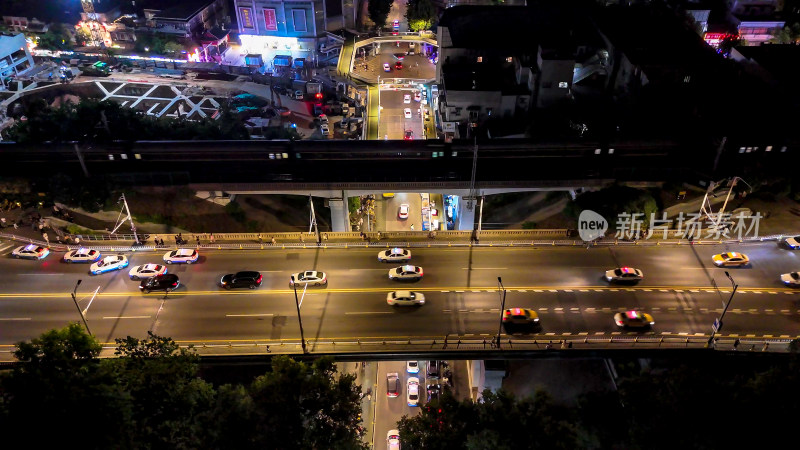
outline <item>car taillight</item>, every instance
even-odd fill
[[[618,320],[617,322],[616,320],[616,324],[619,326],[622,326],[623,324],[623,322]]]
[[[423,270],[424,269],[420,268],[419,275],[422,276],[423,274]]]
[[[262,281],[263,276],[261,275],[260,274],[256,281],[259,283],[263,282]]]

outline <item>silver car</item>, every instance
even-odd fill
[[[384,250],[378,253],[378,260],[382,262],[402,262],[407,261],[411,259],[411,252],[408,250],[400,248],[391,248],[393,249]]]
[[[390,280],[420,280],[423,276],[423,271],[422,267],[418,266],[410,265],[405,265],[390,270],[388,274]]]
[[[780,277],[781,281],[786,285],[792,287],[800,287],[800,273],[796,272],[792,272],[790,273],[782,274]]]
[[[387,304],[394,306],[417,306],[425,304],[425,298],[423,294],[418,292],[404,291],[394,291],[387,294]]]
[[[609,270],[605,273],[605,277],[607,281],[612,282],[635,282],[639,281],[643,279],[643,272],[638,269],[630,267],[620,267],[620,268]]]
[[[318,286],[327,284],[327,277],[325,273],[318,271],[303,271],[305,272],[296,273],[290,276],[290,286],[299,285],[297,286],[310,285]]]

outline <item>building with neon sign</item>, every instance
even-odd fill
[[[252,56],[248,61],[262,61],[266,70],[273,70],[287,64],[291,64],[291,60],[301,59],[312,62],[319,61],[321,52],[327,51],[342,41],[329,33],[346,28],[355,28],[358,2],[351,0],[322,0],[300,1],[268,0],[234,0],[238,28],[243,51]]]

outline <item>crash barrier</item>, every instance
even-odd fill
[[[580,240],[568,239],[522,240],[471,240],[469,236],[455,235],[462,240],[445,240],[440,233],[433,239],[429,238],[427,232],[392,232],[377,238],[377,233],[364,233],[367,239],[361,238],[359,233],[329,233],[329,237],[317,243],[315,234],[299,233],[280,233],[293,237],[291,242],[284,236],[273,244],[271,238],[278,234],[263,235],[262,243],[255,239],[246,240],[254,235],[250,233],[221,235],[233,238],[241,238],[239,242],[215,237],[215,242],[210,243],[210,235],[186,235],[184,247],[193,247],[212,250],[296,249],[355,248],[386,248],[397,247],[420,248],[447,247],[537,247],[560,246],[585,247],[619,246],[708,245],[754,243],[769,241],[780,241],[786,236],[794,236],[800,233],[785,235],[774,235],[742,240],[707,240],[699,241],[677,240],[664,241],[632,240],[600,240],[589,243]],[[55,251],[64,251],[88,245],[102,251],[162,251],[176,247],[174,240],[161,238],[165,240],[165,246],[154,246],[151,241],[143,245],[131,245],[133,235],[113,235],[118,239],[82,239],[80,245],[70,244],[55,244],[51,241],[48,247]],[[0,238],[11,239],[19,242],[48,246],[47,242],[15,235],[0,233]],[[349,240],[338,242],[331,241],[343,235]],[[201,237],[201,244],[197,246],[195,236],[209,236],[205,239]],[[415,241],[399,239],[411,237],[420,239]],[[471,232],[452,232],[456,233],[467,233],[471,236]],[[122,240],[127,236],[131,239]]]
[[[480,352],[488,354],[492,352],[536,352],[590,350],[615,350],[704,349],[720,351],[787,353],[791,351],[793,339],[717,337],[710,344],[708,336],[654,335],[636,336],[592,335],[530,336],[526,337],[502,336],[498,348],[495,336],[471,337],[449,335],[445,336],[403,339],[389,338],[385,339],[375,338],[338,340],[332,339],[306,339],[306,354],[384,354],[442,352]],[[300,339],[281,340],[263,340],[219,342],[189,341],[177,341],[182,348],[192,347],[201,355],[209,356],[234,355],[304,354]],[[114,347],[108,346],[103,349],[112,357]]]

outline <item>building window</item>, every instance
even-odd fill
[[[487,116],[491,117],[492,115],[493,109],[491,108],[487,108],[486,110]]]
[[[306,18],[306,11],[301,9],[293,9],[292,12],[293,22],[295,31],[303,31],[303,32],[307,31]]]
[[[569,87],[569,86],[568,82],[559,82],[558,85],[559,88],[565,89]]]
[[[475,121],[478,119],[478,115],[479,111],[475,110],[470,110],[469,113],[469,120],[471,121]]]
[[[477,58],[477,62],[480,63],[482,63],[482,56],[478,56]]]
[[[511,63],[513,59],[513,57],[507,57],[506,60],[506,62]]]

